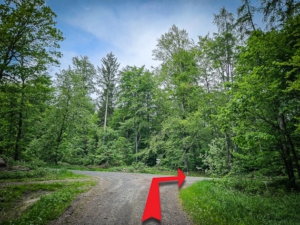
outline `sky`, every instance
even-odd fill
[[[76,56],[88,56],[90,61],[96,66],[101,66],[101,59],[111,52],[114,54],[120,64],[120,69],[126,66],[144,66],[149,69],[152,67],[158,66],[160,62],[152,59],[152,51],[156,46],[158,38],[169,30],[174,23],[180,29],[185,29],[188,33],[190,38],[197,42],[199,35],[203,36],[210,33],[218,31],[213,23],[214,14],[218,14],[219,10],[224,6],[232,13],[236,13],[236,9],[241,5],[241,0],[137,0],[46,0],[46,4],[57,14],[57,28],[61,30],[66,40],[60,43],[63,56],[60,60],[61,64],[59,68],[54,68],[49,72],[52,74],[66,68],[72,64],[72,58]]]

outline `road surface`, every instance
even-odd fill
[[[163,183],[160,184],[160,194],[162,221],[151,219],[144,222],[141,221],[152,178],[157,177],[166,176],[164,175],[138,174],[129,173],[111,172],[77,171],[72,171],[78,174],[84,174],[98,178],[98,184],[88,192],[80,195],[64,213],[60,218],[50,223],[50,225],[59,225],[63,224],[80,225],[139,225],[161,224],[162,225],[186,225],[191,224],[186,213],[182,209],[178,197],[179,192],[177,182]],[[207,178],[193,177],[186,177],[184,184],[181,188],[184,188],[193,183]]]

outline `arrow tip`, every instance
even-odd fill
[[[152,218],[157,220],[160,221],[162,220],[161,216],[156,215],[158,216],[150,215],[143,215],[142,222],[146,221],[147,220]]]
[[[144,211],[142,218],[142,222],[143,222],[148,219],[153,218],[158,220],[161,221],[160,201],[159,188],[159,184],[156,178],[153,178],[152,181],[148,195]]]
[[[184,181],[186,176],[185,175],[180,169],[179,167],[178,169],[178,187],[180,188]]]

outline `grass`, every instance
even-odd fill
[[[193,220],[195,224],[208,225],[257,225],[265,224],[276,225],[288,225],[299,224],[300,218],[300,194],[296,192],[288,192],[281,186],[269,184],[259,181],[252,181],[244,179],[222,179],[220,180],[209,180],[198,182],[180,191],[180,196],[183,207]]]
[[[1,171],[0,176],[0,182],[13,182],[32,181],[51,180],[70,179],[81,178],[86,177],[83,175],[75,174],[71,172],[64,168],[58,169],[41,168],[37,168],[32,170],[26,171]]]
[[[36,181],[36,179],[48,180],[51,182],[45,183],[38,182],[34,183],[23,183],[12,185],[8,182],[5,186],[0,186],[0,225],[13,224],[46,224],[50,221],[59,217],[71,203],[74,198],[80,193],[85,192],[97,183],[93,180],[83,175],[78,176],[64,169],[60,170],[46,169],[41,168],[38,170],[43,172],[32,171],[7,174],[5,175],[1,174],[2,181],[14,180],[18,177],[29,182]],[[24,208],[24,199],[28,200],[34,198],[34,203]],[[61,181],[56,180],[66,179],[67,178],[81,178],[79,181],[70,179]],[[22,213],[18,213],[21,209]],[[86,178],[83,181],[82,178]]]

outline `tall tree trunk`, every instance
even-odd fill
[[[18,111],[19,116],[18,123],[17,134],[15,148],[15,152],[14,159],[15,161],[20,159],[20,144],[22,137],[23,122],[23,118],[24,100],[24,87],[25,89],[24,79],[22,82],[21,96],[20,103],[19,113]]]
[[[138,131],[138,125],[136,122],[135,127],[135,133],[136,133],[135,137],[136,135],[135,140],[135,152],[137,155],[139,148],[139,143],[140,139]],[[138,158],[136,154],[136,163],[138,160]]]
[[[290,146],[291,146],[291,150],[293,155],[293,157],[296,167],[299,180],[300,178],[300,165],[299,167],[298,157],[293,143],[289,134],[287,134],[288,141]]]
[[[296,166],[298,176],[300,179],[300,168],[298,160],[298,157],[294,147],[294,145],[288,132],[286,128],[285,118],[283,114],[281,113],[279,116],[279,124],[280,128],[284,135],[284,139],[286,140],[287,138],[287,141],[290,147],[293,157],[294,162]]]
[[[184,150],[184,163],[186,168],[186,172],[188,176],[188,170],[189,172],[188,167],[188,163],[187,150]]]
[[[106,144],[105,143],[105,139],[106,129],[107,119],[108,105],[108,88],[107,90],[106,101],[105,112],[105,116],[104,120],[105,118],[104,123],[104,133],[102,141],[102,145]]]
[[[105,118],[104,123],[104,132],[106,130],[107,120],[108,106],[108,97],[109,93],[108,95],[109,91],[107,88],[106,101],[105,113],[105,117],[104,120]]]
[[[14,125],[13,125],[15,121],[14,122],[14,117],[15,115],[14,110],[11,110],[9,120],[9,135],[8,140],[9,138],[9,144],[8,144],[6,149],[6,153],[8,156],[11,148],[12,148],[11,143],[11,141],[15,139],[14,130]],[[15,107],[11,99],[10,101],[10,108],[13,109]]]
[[[283,154],[282,152],[282,156],[286,169],[286,170],[288,177],[290,186],[296,188],[295,177],[293,169],[292,162],[290,155],[290,152],[285,143],[281,143],[281,147]],[[282,142],[284,141],[283,139]]]
[[[151,137],[150,136],[150,117],[149,108],[149,104],[148,93],[146,96],[146,106],[147,120],[147,138]],[[149,147],[149,140],[147,143],[147,147]]]
[[[187,154],[188,150],[185,145],[184,143],[183,147],[184,157],[184,163],[186,168],[186,172],[188,176],[188,159]],[[182,109],[183,111],[182,120],[185,120],[186,118],[186,114],[185,116],[186,111],[185,102],[185,98],[183,97],[185,97],[183,94],[182,101]],[[186,134],[184,130],[183,132],[183,136],[182,134],[183,138],[182,139],[184,140],[186,136]]]
[[[65,112],[63,116],[62,122],[59,132],[58,136],[56,140],[56,144],[54,159],[54,163],[57,164],[58,164],[58,150],[61,143],[63,134],[65,127],[66,119],[68,114],[69,98],[67,101],[67,107]]]
[[[283,149],[284,163],[285,163],[288,176],[291,187],[296,188],[297,186],[295,182],[295,178],[292,161],[291,159],[290,150],[286,143],[286,137],[285,133],[286,127],[284,119],[284,116],[281,112],[278,116],[278,121],[280,129],[281,141],[282,151]]]

